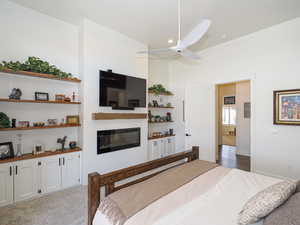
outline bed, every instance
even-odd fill
[[[281,182],[283,180],[234,169],[230,169],[222,167],[216,164],[199,160],[199,147],[193,147],[192,151],[183,152],[163,158],[116,171],[102,175],[95,173],[89,174],[88,197],[88,225],[142,225],[199,225],[200,223],[204,225],[237,225],[237,216],[249,199],[265,189]],[[171,168],[164,169],[123,184],[117,185],[118,182],[168,165],[173,165]],[[101,187],[105,188],[105,197],[100,201],[101,192],[100,194]],[[254,223],[257,225],[263,225],[263,220]]]

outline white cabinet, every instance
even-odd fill
[[[170,137],[166,138],[165,146],[167,155],[175,154],[175,137]]]
[[[61,187],[61,172],[60,159],[59,155],[57,156],[53,156],[45,158],[40,159],[41,167],[41,193],[47,193],[59,190]]]
[[[34,197],[34,196],[38,195],[37,188],[37,171],[38,165],[36,160],[26,160],[22,161],[19,161],[15,163],[14,164],[14,199],[15,201],[19,201]]]
[[[75,152],[71,153],[68,153],[52,156],[43,157],[29,160],[22,160],[11,163],[0,164],[0,206],[7,205],[19,201],[35,197],[44,194],[80,184],[81,168],[80,152]]]
[[[148,141],[148,158],[149,160],[153,160],[158,159],[162,157],[166,157],[167,156],[175,153],[175,138],[173,137],[165,137],[167,138],[163,138],[151,140]]]
[[[73,153],[63,156],[61,159],[61,169],[62,183],[62,187],[65,188],[78,185],[80,184],[80,153],[79,153],[75,152],[77,153]]]
[[[9,163],[7,164],[0,164],[0,206],[2,206],[13,203],[13,165]]]

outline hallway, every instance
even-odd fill
[[[235,168],[247,171],[250,171],[250,157],[246,156],[236,155],[236,147],[234,146],[223,145],[219,146],[219,159],[217,163],[224,167],[231,168]]]

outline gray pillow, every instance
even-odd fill
[[[299,225],[300,223],[300,193],[297,193],[290,197],[290,198],[286,203],[282,205],[265,218],[264,225]]]
[[[296,190],[296,183],[288,181],[282,181],[271,186],[265,189],[257,194],[249,200],[247,201],[242,210],[239,214],[238,221],[238,225],[245,225],[252,224],[260,220],[269,214],[275,209],[285,202]]]

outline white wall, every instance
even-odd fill
[[[250,82],[248,81],[243,81],[245,82],[240,82],[236,83],[236,101],[237,119],[237,123],[236,127],[237,131],[236,140],[237,154],[239,155],[250,156],[250,133],[251,129],[250,122],[250,118],[244,118],[244,103],[249,102],[250,102]]]
[[[202,151],[202,158],[214,161],[215,141],[215,85],[217,84],[251,79],[251,94],[252,109],[251,128],[251,153],[252,161],[251,165],[252,171],[278,176],[300,178],[300,160],[299,141],[298,143],[300,127],[296,126],[277,126],[272,124],[273,114],[273,90],[299,88],[300,78],[299,60],[300,56],[300,19],[298,18],[269,28],[201,52],[202,60],[198,63],[193,63],[182,60],[172,63],[171,74],[171,83],[189,88],[198,86],[200,88],[194,90],[194,98],[200,103],[190,106],[199,114],[194,118],[194,123],[198,123],[198,128],[194,132],[193,143],[199,144]]]
[[[83,50],[81,61],[83,99],[83,116],[84,120],[83,127],[83,146],[84,152],[83,156],[84,178],[83,182],[87,183],[87,174],[91,172],[96,172],[103,173],[122,168],[135,164],[140,163],[147,160],[147,120],[119,120],[97,121],[92,120],[92,113],[99,112],[111,112],[112,110],[107,107],[99,107],[99,69],[106,70],[111,69],[115,72],[148,79],[148,58],[144,56],[137,57],[136,52],[140,50],[146,49],[146,46],[131,39],[113,30],[100,26],[89,20],[84,20],[81,26],[81,38]],[[97,130],[125,128],[130,128],[133,127],[141,127],[141,146],[135,148],[99,155],[97,155]],[[135,109],[135,112],[147,112],[146,108]]]
[[[57,66],[64,71],[73,73],[76,77],[78,74],[78,28],[74,26],[18,5],[9,1],[3,0],[0,3],[0,25],[1,29],[0,40],[0,60],[10,61],[14,61],[18,60],[23,61],[29,56],[36,56]],[[78,94],[79,85],[71,83],[52,80],[32,78],[28,77],[14,76],[0,73],[0,98],[7,98],[13,87],[18,87],[23,91],[22,99],[34,99],[34,92],[44,92],[49,93],[50,99],[54,99],[55,94],[65,94],[70,96],[74,90]],[[6,113],[11,119],[16,117],[17,121],[23,120],[33,122],[44,122],[48,119],[59,119],[59,121],[69,115],[75,115],[79,113],[79,106],[75,105],[37,104],[22,103],[18,104],[1,102],[0,105],[0,112]],[[31,153],[34,144],[43,144],[46,149],[55,149],[61,146],[55,142],[58,137],[68,136],[67,141],[78,140],[78,128],[67,128],[65,129],[33,130],[34,131],[13,131],[0,133],[0,142],[12,141],[16,145],[17,138],[17,134],[23,134],[23,153]]]
[[[169,79],[170,74],[169,67],[169,63],[170,61],[166,59],[158,59],[150,58],[149,61],[149,86],[151,86],[155,84],[161,84],[166,88],[168,89],[170,84]]]

